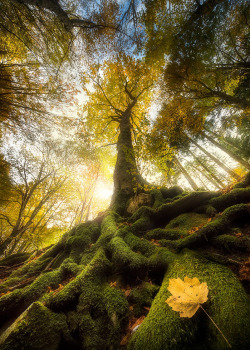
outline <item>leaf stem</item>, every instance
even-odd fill
[[[217,325],[212,318],[200,304],[199,304],[201,308],[209,318],[211,320],[214,325],[218,330],[219,331],[226,342],[228,344],[229,348],[232,348],[231,344],[229,342],[226,337],[225,337],[223,333]]]

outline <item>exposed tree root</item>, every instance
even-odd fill
[[[3,333],[0,338],[0,350],[31,349],[85,349],[89,350],[108,349],[154,350],[167,349],[227,349],[220,335],[203,314],[199,312],[191,319],[181,318],[165,302],[169,294],[167,288],[170,278],[197,277],[208,284],[209,298],[204,307],[217,323],[232,345],[233,349],[241,350],[248,349],[250,345],[249,331],[250,313],[248,297],[240,282],[226,265],[240,266],[239,252],[245,256],[249,249],[249,238],[243,228],[249,221],[249,207],[246,203],[249,199],[249,188],[238,188],[225,195],[208,192],[196,192],[187,195],[180,190],[151,190],[152,206],[141,206],[131,217],[119,216],[125,213],[126,201],[122,205],[113,203],[112,208],[120,208],[115,211],[108,210],[101,218],[78,226],[65,235],[60,242],[56,244],[35,260],[30,261],[14,271],[1,285],[0,312]],[[10,328],[6,326],[20,315]],[[232,250],[236,256],[235,260],[229,256]]]

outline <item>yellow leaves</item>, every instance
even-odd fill
[[[168,289],[172,295],[165,302],[175,311],[179,312],[181,317],[186,317],[191,318],[196,312],[200,307],[204,312],[220,333],[229,347],[231,349],[231,345],[225,336],[209,314],[205,310],[201,305],[207,301],[208,290],[207,283],[205,282],[200,283],[197,277],[191,278],[187,277],[184,277],[184,281],[179,278],[175,279],[170,279]]]
[[[228,80],[225,85],[225,92],[228,94],[233,96],[234,94],[234,92],[239,85],[242,79],[243,82],[243,78],[240,76],[238,76],[235,78],[228,79]],[[244,78],[244,75],[243,76]]]
[[[199,308],[201,303],[202,304],[207,301],[208,289],[206,282],[200,283],[196,277],[192,278],[184,277],[184,281],[179,278],[175,279],[170,279],[168,290],[173,294],[165,302],[175,311],[179,312],[181,317],[187,317],[189,318],[193,316]]]
[[[110,287],[116,287],[117,286],[117,282],[115,281],[113,282],[111,282],[109,283]]]

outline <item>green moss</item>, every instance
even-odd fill
[[[70,236],[65,245],[65,251],[69,253],[69,257],[75,261],[76,263],[80,263],[81,257],[84,252],[91,244],[95,243],[98,238],[100,235],[100,229],[98,224],[94,223],[90,224],[82,224],[77,226]]]
[[[23,263],[30,257],[32,253],[21,253],[17,254],[14,254],[5,258],[0,260],[0,266],[10,266],[17,265]]]
[[[206,201],[219,194],[213,192],[194,192],[192,193],[172,202],[167,204],[164,204],[158,208],[152,216],[155,222],[159,227],[159,224],[165,223],[179,215],[188,212],[190,212],[199,206],[203,205]]]
[[[201,244],[207,244],[212,238],[217,236],[221,234],[227,229],[235,222],[242,221],[249,217],[249,210],[248,205],[244,204],[240,204],[227,208],[219,218],[214,220],[203,227],[195,233],[186,237],[175,242],[169,242],[169,247],[175,247],[179,250],[188,247],[194,247]],[[163,245],[167,246],[166,244]]]
[[[207,222],[208,218],[207,215],[190,212],[192,213],[188,213],[182,214],[171,220],[168,225],[167,224],[165,228],[166,230],[171,229],[177,229],[181,231],[181,235],[183,233],[187,233],[188,231],[194,227],[198,227],[203,224]]]
[[[244,237],[238,237],[226,234],[224,234],[217,237],[214,237],[211,241],[212,244],[217,247],[222,248],[230,252],[233,251],[237,250],[246,251],[250,252],[250,238],[246,236]]]
[[[67,322],[69,329],[69,330],[71,334],[77,331],[78,328],[82,317],[82,313],[80,313],[75,310],[67,312]]]
[[[105,245],[113,238],[117,231],[117,222],[116,224],[117,215],[115,212],[111,212],[103,219],[101,227],[101,231],[102,233],[95,244],[95,247],[99,248],[100,247]]]
[[[91,350],[99,350],[106,349],[106,338],[107,334],[105,334],[106,324],[101,320],[96,319],[94,320],[89,312],[85,311],[81,316],[81,319],[79,327],[79,334],[80,336],[82,349]],[[104,334],[106,335],[102,337],[103,333]]]
[[[250,172],[248,172],[242,181],[237,183],[234,187],[235,188],[244,188],[250,185]]]
[[[62,272],[66,275],[75,276],[81,271],[82,267],[77,264],[73,261],[73,259],[68,258],[64,260],[60,267],[61,272]]]
[[[249,202],[250,198],[250,188],[236,188],[230,192],[215,198],[210,199],[210,204],[215,208],[220,211],[223,210],[228,207],[239,203],[245,203]]]
[[[229,222],[227,223],[232,224],[235,222],[241,222],[245,219],[249,219],[249,213],[250,213],[248,204],[237,204],[230,207],[229,207],[223,212],[222,217],[223,220]]]
[[[84,223],[77,226],[75,230],[75,235],[82,236],[82,235],[87,236],[89,237],[92,243],[94,243],[98,238],[100,234],[100,229],[99,225],[95,222],[91,222],[87,223]]]
[[[155,250],[155,246],[154,246],[146,240],[145,239],[141,239],[137,237],[130,232],[128,232],[124,238],[125,243],[134,251],[137,252],[139,252],[145,256],[148,257],[153,254]]]
[[[94,257],[91,261],[74,280],[69,283],[60,291],[55,295],[51,295],[51,299],[48,301],[48,305],[51,309],[55,310],[59,310],[63,309],[72,308],[77,304],[79,296],[84,290],[87,294],[87,289],[91,295],[91,293],[93,286],[92,278],[98,279],[99,283],[106,277],[107,272],[110,268],[110,263],[106,257],[104,250],[100,248],[96,253]]]
[[[155,211],[151,208],[146,206],[142,206],[135,212],[129,220],[129,222],[131,222],[133,223],[140,219],[144,217],[148,217],[149,218],[153,215]]]
[[[94,349],[109,348],[109,343],[115,348],[117,348],[119,343],[122,325],[127,318],[128,312],[128,303],[123,292],[119,289],[110,287],[107,283],[103,284],[98,284],[98,282],[91,278],[91,283],[83,289],[77,308],[77,311],[81,316],[79,324],[80,335],[84,348]]]
[[[86,248],[91,244],[91,240],[90,237],[82,235],[83,236],[76,235],[78,236],[72,237],[71,237],[67,243],[70,247],[70,252],[69,257],[75,261],[77,263],[79,263],[81,259],[81,257],[85,249]]]
[[[206,215],[208,215],[210,217],[214,217],[216,215],[217,211],[213,206],[209,205],[207,205],[206,208]]]
[[[144,307],[150,307],[154,298],[160,287],[156,285],[147,282],[143,282],[140,286],[132,290],[129,296],[129,300],[134,306],[133,312],[135,317],[139,317],[143,314],[145,314],[145,310]]]
[[[57,270],[45,273],[41,275],[30,285],[24,288],[24,296],[26,300],[30,299],[35,300],[39,298],[43,293],[47,291],[49,285],[52,288],[56,288],[58,285],[63,279],[65,275],[63,269],[59,269]]]
[[[63,261],[69,257],[70,251],[66,252],[68,251],[63,250],[60,254],[59,252],[58,255],[53,262],[51,266],[51,268],[56,268],[60,267],[60,266],[63,262]]]
[[[156,247],[155,253],[149,257],[148,262],[149,270],[153,278],[155,277],[154,274],[158,275],[160,272],[160,274],[165,273],[167,267],[169,263],[170,262],[171,262],[174,256],[174,254],[167,249],[166,249],[162,247]],[[156,283],[160,283],[162,281],[160,281]]]
[[[63,279],[65,274],[62,268],[57,270],[53,271],[42,274],[37,278],[29,285],[21,289],[17,289],[10,293],[5,295],[0,298],[0,315],[7,320],[10,317],[18,311],[28,307],[31,303],[39,298],[47,291],[49,286],[55,289],[58,285]]]
[[[115,192],[113,195],[111,206],[111,209],[115,212],[120,215],[124,215],[126,211],[128,202],[131,196],[124,190],[122,190]]]
[[[112,254],[112,260],[115,266],[119,269],[127,270],[128,269],[134,271],[145,270],[147,266],[148,261],[147,260],[144,256],[138,253],[133,252],[129,247],[124,241],[124,240],[119,237],[114,237],[111,241],[109,245],[109,248]]]
[[[152,223],[151,218],[153,214],[154,216],[154,210],[151,208],[146,206],[142,206],[133,214],[131,218],[129,218],[128,222],[132,224],[130,228],[131,232],[133,232],[135,234],[140,234],[151,228],[152,228]]]
[[[99,279],[94,276],[86,276],[84,282],[84,288],[82,288],[77,307],[77,311],[81,313],[82,312],[86,310],[90,311],[97,310],[98,310],[98,314],[102,313],[105,309],[105,307],[103,299],[103,291],[102,280]]]
[[[2,339],[6,337],[1,346],[1,350],[21,350],[19,349],[28,350],[54,350],[58,349],[62,333],[67,333],[67,328],[66,317],[61,314],[56,314],[47,309],[45,306],[38,302],[36,302],[23,314],[21,320],[15,323],[13,327],[3,334]],[[9,335],[5,334],[9,331]]]
[[[166,274],[160,290],[153,302],[151,308],[147,317],[133,336],[129,344],[128,349],[139,350],[150,350],[169,349],[173,350],[186,349],[198,349],[202,348],[207,350],[212,349],[216,350],[227,349],[228,347],[221,335],[203,312],[200,309],[191,319],[187,318],[180,318],[179,314],[170,308],[165,301],[170,295],[167,289],[170,278],[196,277],[202,282],[207,282],[209,290],[208,301],[204,307],[221,329],[235,350],[245,350],[249,348],[250,344],[249,332],[250,312],[250,308],[249,301],[241,284],[229,269],[209,261],[190,251],[187,251],[175,257]]]
[[[18,285],[19,282],[20,284],[20,277],[11,277],[13,278],[9,278],[4,282],[0,285],[0,294],[2,293],[6,293],[10,288],[11,287]]]
[[[147,232],[144,236],[147,239],[154,239],[158,240],[161,239],[176,240],[187,234],[187,232],[185,231],[183,231],[177,228],[175,229],[167,229],[157,228]]]
[[[82,255],[80,263],[80,265],[85,266],[93,259],[95,252],[94,248],[93,250],[86,251],[83,255],[82,253]]]
[[[39,257],[36,261],[38,263],[39,263],[49,258],[53,258],[57,256],[64,248],[65,241],[66,241],[70,233],[71,232],[66,232],[58,243],[53,245],[53,246],[46,250],[46,252]]]
[[[136,234],[140,234],[151,228],[152,228],[152,222],[149,216],[143,216],[134,222],[131,226],[131,231]]]
[[[14,271],[10,276],[11,278],[16,277],[20,277],[20,280],[23,280],[24,277],[28,277],[40,272],[43,271],[52,259],[53,258],[49,257],[47,258],[42,260],[38,259],[30,262],[26,264],[20,268]]]
[[[158,207],[164,203],[164,199],[161,191],[157,189],[154,189],[150,191],[150,195],[151,195],[153,201],[153,205],[152,208],[154,209]]]
[[[167,188],[160,188],[160,190],[164,199],[170,199],[175,197],[181,194],[182,194],[183,190],[178,186],[173,186],[175,187]]]
[[[117,326],[123,319],[127,317],[129,305],[124,293],[120,290],[116,288],[111,287],[107,284],[103,292],[103,301],[109,318],[111,322],[114,326]]]
[[[210,217],[214,217],[217,213],[217,210],[215,208],[208,204],[203,204],[205,205],[202,205],[194,209],[195,212],[199,214],[204,214]]]

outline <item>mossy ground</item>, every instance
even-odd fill
[[[19,268],[15,268],[1,286],[0,310],[2,333],[0,349],[7,350],[14,349],[65,349],[128,349],[132,350],[191,349],[227,349],[227,344],[212,323],[201,309],[191,318],[182,318],[165,303],[169,293],[167,289],[170,278],[197,277],[201,282],[206,281],[209,289],[208,301],[203,306],[218,325],[235,350],[242,350],[250,348],[250,318],[249,299],[237,276],[240,264],[232,273],[229,255],[234,252],[234,260],[240,263],[249,255],[249,239],[246,228],[249,223],[249,206],[245,203],[249,202],[249,188],[236,188],[229,193],[223,195],[207,192],[184,193],[178,188],[173,189],[151,190],[152,207],[142,206],[131,217],[125,216],[128,198],[123,198],[122,194],[116,196],[120,201],[113,204],[113,211],[108,210],[101,219],[77,226],[63,237],[59,243],[51,247],[36,259],[32,259]],[[133,325],[138,318],[145,319],[133,334]],[[22,315],[22,319],[8,327],[30,305],[30,309]],[[23,263],[25,256],[20,258]]]

